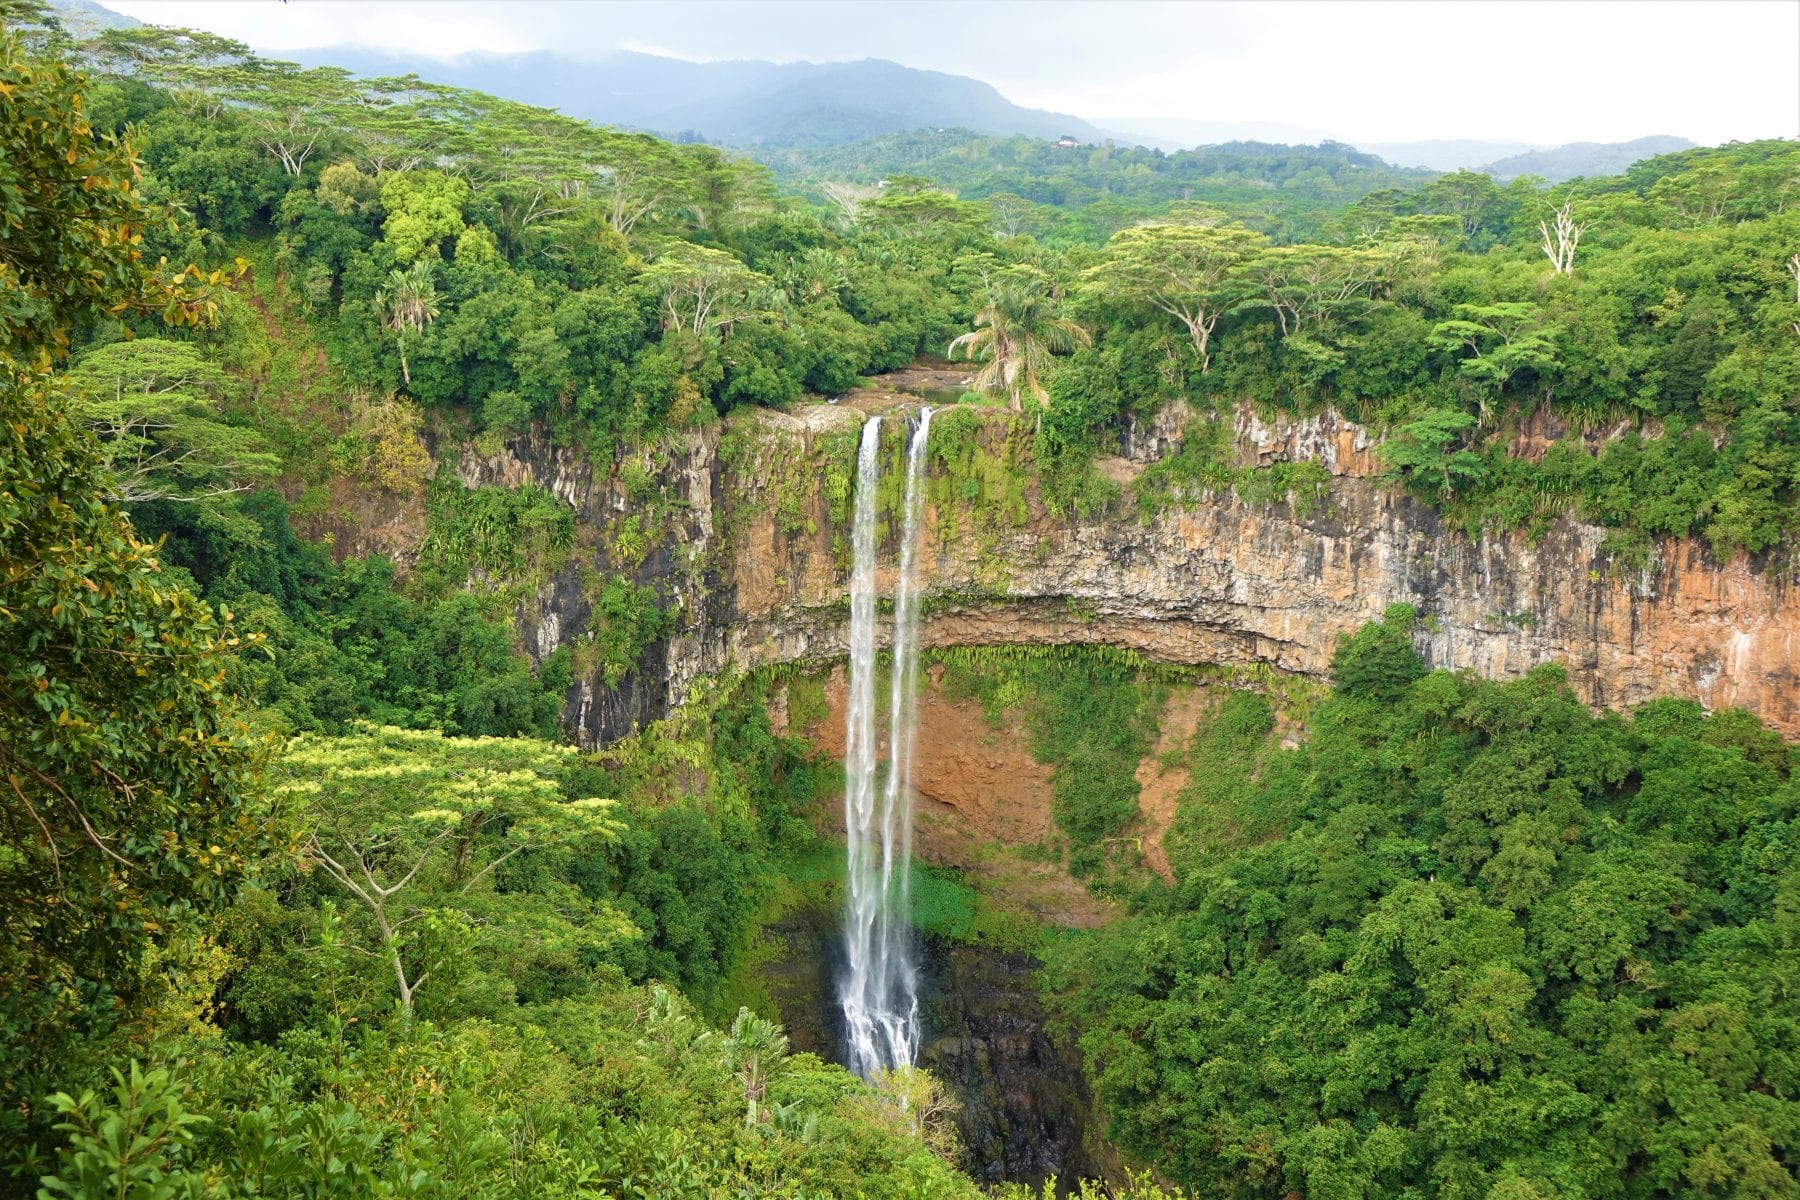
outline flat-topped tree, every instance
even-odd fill
[[[209,121],[218,117],[256,59],[248,45],[223,36],[199,30],[145,25],[104,30],[80,47],[83,56],[108,73],[139,78],[168,90],[184,108]]]
[[[1253,284],[1260,303],[1272,309],[1283,337],[1330,325],[1368,306],[1373,296],[1387,278],[1390,268],[1390,256],[1377,249],[1311,245],[1263,247],[1243,268],[1245,277]]]
[[[765,166],[750,159],[731,157],[713,146],[701,144],[681,144],[673,146],[676,190],[662,198],[650,212],[679,212],[701,230],[718,230],[774,215],[780,207],[771,174]]]
[[[69,372],[70,385],[81,399],[80,416],[99,438],[110,482],[108,498],[121,504],[154,501],[194,502],[242,491],[275,474],[280,462],[258,430],[220,420],[219,406],[239,386],[215,364],[202,357],[195,345],[151,337],[106,345],[83,356]]]
[[[1470,379],[1489,385],[1496,392],[1503,391],[1519,372],[1547,373],[1557,367],[1557,337],[1561,331],[1537,305],[1529,302],[1498,302],[1491,304],[1458,304],[1453,311],[1453,319],[1434,324],[1428,341],[1431,346],[1460,354],[1457,371]],[[1484,416],[1488,402],[1482,401]]]
[[[296,738],[280,762],[280,791],[298,806],[306,822],[305,853],[359,903],[371,922],[375,953],[384,960],[395,978],[397,999],[408,1014],[432,969],[432,934],[466,922],[469,897],[505,863],[526,851],[583,840],[598,843],[614,839],[620,831],[611,799],[567,797],[559,780],[575,749],[525,738],[457,738],[434,731],[364,726],[348,736]]]
[[[772,287],[772,281],[728,253],[682,241],[671,241],[658,249],[655,258],[640,275],[640,283],[660,296],[663,327],[668,330],[698,334],[728,331],[731,325],[758,311],[757,301],[761,294]]]
[[[1102,260],[1083,274],[1083,294],[1102,303],[1153,308],[1176,318],[1188,333],[1203,374],[1210,370],[1210,338],[1220,317],[1241,295],[1241,267],[1268,242],[1261,234],[1238,226],[1194,223],[1138,226],[1119,231],[1108,242]]]
[[[431,165],[452,147],[456,130],[433,114],[430,105],[455,89],[426,83],[411,75],[364,80],[359,103],[344,114],[344,131],[357,165],[374,174],[416,170]]]
[[[836,211],[840,227],[847,230],[852,229],[858,224],[868,203],[881,195],[881,190],[876,186],[848,181],[826,180],[820,183],[821,192]]]
[[[646,135],[617,134],[600,130],[593,147],[597,162],[592,187],[594,195],[601,201],[614,230],[628,237],[640,222],[668,205],[694,202],[701,197],[696,178],[699,163],[676,147]]]
[[[233,75],[226,95],[244,113],[262,149],[278,160],[287,176],[299,176],[307,161],[324,143],[335,141],[348,123],[345,116],[360,104],[360,87],[346,69],[327,67],[304,69],[292,63],[254,60]]]
[[[960,200],[948,192],[932,190],[915,190],[896,193],[890,190],[863,208],[865,222],[875,228],[899,233],[928,231],[941,228],[965,229],[985,225],[989,216],[987,206],[978,202]]]

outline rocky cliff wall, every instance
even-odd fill
[[[1790,736],[1800,736],[1800,615],[1788,563],[1739,557],[1721,565],[1695,542],[1665,542],[1650,570],[1625,572],[1603,549],[1604,530],[1563,517],[1536,543],[1519,532],[1469,539],[1427,506],[1379,482],[1370,434],[1332,414],[1267,422],[1244,410],[1233,429],[1241,467],[1310,459],[1330,474],[1317,503],[1251,503],[1229,493],[1196,495],[1148,520],[1140,519],[1128,482],[1177,447],[1190,415],[1178,409],[1127,431],[1103,470],[1128,487],[1108,512],[1089,518],[1052,515],[1032,482],[1019,427],[994,410],[958,410],[956,452],[937,464],[925,536],[923,644],[1100,643],[1131,647],[1156,660],[1193,664],[1266,664],[1281,671],[1323,677],[1337,638],[1403,601],[1420,611],[1419,649],[1430,664],[1508,678],[1547,661],[1563,663],[1577,692],[1594,705],[1629,706],[1666,694],[1749,708]],[[495,457],[466,456],[459,471],[466,484],[537,482],[576,506],[583,535],[575,557],[518,614],[536,656],[591,635],[592,603],[581,594],[583,571],[615,569],[654,586],[677,611],[676,633],[646,650],[616,688],[590,676],[572,689],[566,721],[584,745],[606,742],[666,713],[699,677],[730,669],[843,656],[847,645],[847,476],[863,412],[819,405],[789,414],[747,411],[640,464],[635,487],[620,463],[607,473],[538,437],[518,439]],[[658,511],[655,546],[640,560],[619,568],[610,530],[642,507]],[[654,470],[658,498],[643,500],[643,471]],[[892,532],[880,583],[891,584]]]

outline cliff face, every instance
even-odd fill
[[[1694,542],[1664,543],[1651,570],[1627,573],[1601,548],[1605,531],[1563,517],[1534,545],[1522,532],[1473,539],[1447,527],[1435,511],[1379,482],[1371,436],[1334,415],[1266,423],[1242,411],[1234,432],[1241,466],[1310,459],[1330,473],[1320,504],[1251,503],[1230,494],[1203,495],[1142,521],[1129,494],[1094,518],[1050,515],[1032,484],[1004,501],[991,499],[1010,424],[1004,414],[963,415],[963,432],[990,468],[937,488],[920,559],[926,598],[922,637],[925,646],[1095,642],[1135,648],[1154,660],[1193,664],[1266,664],[1281,671],[1324,677],[1338,635],[1379,617],[1390,603],[1409,602],[1423,616],[1417,645],[1429,664],[1508,678],[1547,661],[1563,663],[1577,692],[1595,705],[1629,706],[1666,694],[1749,708],[1790,736],[1800,736],[1800,611],[1786,565],[1740,557],[1720,565]],[[588,678],[572,691],[566,721],[584,744],[603,743],[665,713],[698,677],[730,668],[839,657],[847,650],[847,528],[837,519],[861,412],[820,406],[792,414],[736,414],[725,430],[694,434],[657,466],[668,515],[653,550],[627,574],[655,584],[679,612],[674,636],[648,648],[617,689]],[[583,636],[593,615],[576,582],[584,561],[604,563],[607,532],[633,505],[619,479],[541,441],[522,438],[497,458],[465,460],[461,475],[468,484],[538,482],[576,506],[584,534],[578,555],[519,615],[536,655]],[[1173,412],[1129,431],[1104,471],[1125,482],[1176,447],[1187,413]],[[880,585],[891,588],[892,532]]]

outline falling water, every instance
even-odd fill
[[[909,879],[912,833],[911,772],[916,731],[917,655],[917,592],[914,563],[922,501],[921,488],[931,411],[926,408],[909,444],[897,583],[889,703],[889,769],[877,801],[875,721],[875,496],[879,475],[880,417],[871,418],[862,430],[854,511],[849,694],[846,747],[846,815],[848,902],[846,916],[847,969],[839,991],[848,1033],[849,1065],[860,1075],[914,1063],[919,1042],[916,972],[910,953]]]

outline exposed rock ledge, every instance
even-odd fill
[[[967,514],[951,514],[962,532],[941,540],[940,512],[929,510],[924,572],[927,647],[1041,642],[1118,644],[1170,663],[1267,664],[1284,671],[1323,676],[1337,637],[1404,601],[1420,611],[1419,648],[1430,664],[1506,678],[1551,661],[1563,663],[1577,692],[1594,705],[1629,706],[1666,694],[1749,708],[1790,736],[1800,736],[1800,616],[1787,563],[1738,557],[1721,565],[1695,542],[1665,542],[1657,569],[1623,578],[1601,548],[1604,530],[1562,518],[1536,546],[1520,533],[1472,539],[1446,528],[1435,511],[1378,482],[1371,436],[1331,413],[1302,420],[1261,421],[1246,410],[1235,422],[1245,464],[1308,457],[1332,472],[1325,503],[1307,517],[1286,503],[1257,505],[1215,495],[1142,523],[1129,499],[1094,520],[1051,519],[1032,493],[1024,524],[971,529]],[[720,461],[717,435],[696,435],[664,475],[685,506],[646,569],[682,607],[682,625],[670,642],[651,648],[616,694],[586,680],[572,691],[568,724],[587,745],[608,740],[664,713],[695,678],[727,668],[842,656],[847,646],[846,585],[819,479],[806,479],[809,530],[786,535],[777,527],[773,454],[731,469]],[[467,482],[533,479],[575,504],[587,529],[602,528],[623,509],[620,488],[568,455],[526,438],[497,460],[464,462]],[[581,564],[574,563],[520,615],[534,653],[545,654],[583,629],[589,615],[573,582]],[[855,411],[821,407],[788,414],[734,415],[790,457],[861,423]],[[1127,433],[1116,464],[1127,477],[1174,447],[1186,416],[1176,411]],[[997,446],[1005,419],[996,413],[989,435]]]

